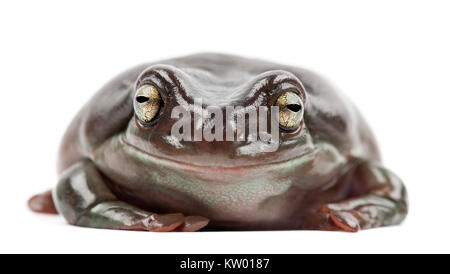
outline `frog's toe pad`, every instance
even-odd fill
[[[52,214],[56,214],[58,213],[55,207],[52,197],[51,191],[46,191],[46,192],[39,194],[35,195],[28,200],[28,206],[32,211],[40,213]]]
[[[182,232],[192,232],[197,231],[208,225],[209,221],[210,220],[206,218],[201,216],[189,216],[185,217],[184,222],[181,226],[177,228],[177,231]]]
[[[165,232],[172,231],[179,227],[179,226],[183,225],[184,219],[184,215],[180,213],[177,213],[173,214],[153,214],[148,218],[146,219],[148,230],[154,232]]]
[[[323,206],[317,213],[310,216],[306,219],[302,226],[302,229],[313,230],[339,231],[350,232],[358,232],[361,228],[361,219],[357,211],[351,210],[332,210],[327,206]]]
[[[360,224],[359,220],[354,212],[348,211],[330,211],[330,217],[331,219],[335,224],[337,226],[344,231],[349,232],[356,232],[360,230]]]

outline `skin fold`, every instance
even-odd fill
[[[45,213],[61,213],[70,224],[96,228],[154,231],[243,230],[277,230],[298,229],[344,231],[353,232],[363,229],[400,224],[407,214],[407,193],[402,181],[393,173],[381,165],[378,149],[370,129],[354,105],[323,78],[308,70],[294,67],[229,55],[205,53],[140,65],[119,75],[104,86],[81,110],[71,123],[62,141],[58,162],[59,182],[52,191],[34,196],[28,202],[32,210]],[[174,141],[170,131],[177,120],[171,117],[172,110],[179,105],[189,110],[194,124],[194,99],[202,98],[202,108],[215,105],[224,113],[228,106],[241,106],[246,109],[262,106],[270,107],[286,98],[286,92],[293,93],[304,108],[304,113],[295,130],[288,130],[280,125],[279,148],[272,152],[265,152],[260,140],[230,141]],[[134,103],[137,90],[144,85],[152,85],[159,93],[155,98],[162,100],[154,119],[144,125],[135,112]]]

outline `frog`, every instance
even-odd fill
[[[94,228],[162,232],[278,230],[313,230],[355,232],[364,229],[401,224],[408,212],[407,191],[401,179],[391,171],[382,165],[380,153],[374,134],[354,103],[326,79],[311,70],[257,59],[218,53],[200,53],[138,65],[121,73],[103,86],[81,110],[70,124],[62,140],[58,156],[58,183],[53,189],[29,198],[28,205],[35,212],[61,214],[70,225]],[[227,107],[239,106],[245,113],[239,116],[248,124],[250,117],[245,115],[246,110],[264,106],[277,108],[276,127],[278,135],[276,150],[268,151],[259,137],[228,140],[182,139],[173,137],[173,128],[180,119],[172,111],[180,107],[188,113],[187,120],[194,121],[195,113],[203,113],[209,105],[224,113]],[[196,98],[202,99],[200,106],[194,107]],[[230,125],[233,121],[225,119],[224,124]],[[216,133],[221,134],[223,129],[218,128]]]

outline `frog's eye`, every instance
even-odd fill
[[[136,92],[134,103],[134,107],[135,113],[140,122],[144,125],[148,124],[156,119],[159,113],[162,106],[163,102],[158,91],[154,86],[150,85],[142,85]]]
[[[290,131],[295,130],[299,127],[303,117],[303,113],[304,109],[303,103],[301,99],[297,94],[293,92],[287,91],[280,95],[276,101],[274,105],[279,107],[279,122],[280,128]]]

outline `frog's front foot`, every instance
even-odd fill
[[[81,226],[97,228],[132,230],[148,231],[155,232],[191,232],[198,231],[209,223],[209,219],[199,216],[185,216],[181,213],[158,214],[145,211],[121,201],[110,201],[106,202],[102,202],[90,208],[84,212],[80,213],[79,218],[74,220],[68,219],[70,223]]]
[[[90,160],[84,160],[75,164],[63,173],[56,188],[53,193],[53,199],[58,212],[62,214],[69,223],[80,226],[96,228],[150,231],[158,232],[179,231],[187,232],[199,230],[208,224],[209,220],[206,218],[198,216],[185,216],[181,213],[159,214],[147,211],[120,200],[108,187],[104,180],[105,179]]]
[[[401,223],[407,214],[408,207],[406,190],[401,180],[394,174],[385,168],[370,162],[363,162],[355,168],[353,175],[353,180],[356,190],[350,193],[350,198],[339,202],[326,204],[319,209],[317,213],[306,218],[303,224],[303,229],[314,230],[336,230],[350,232],[355,232],[361,229],[365,229],[397,224]]]

